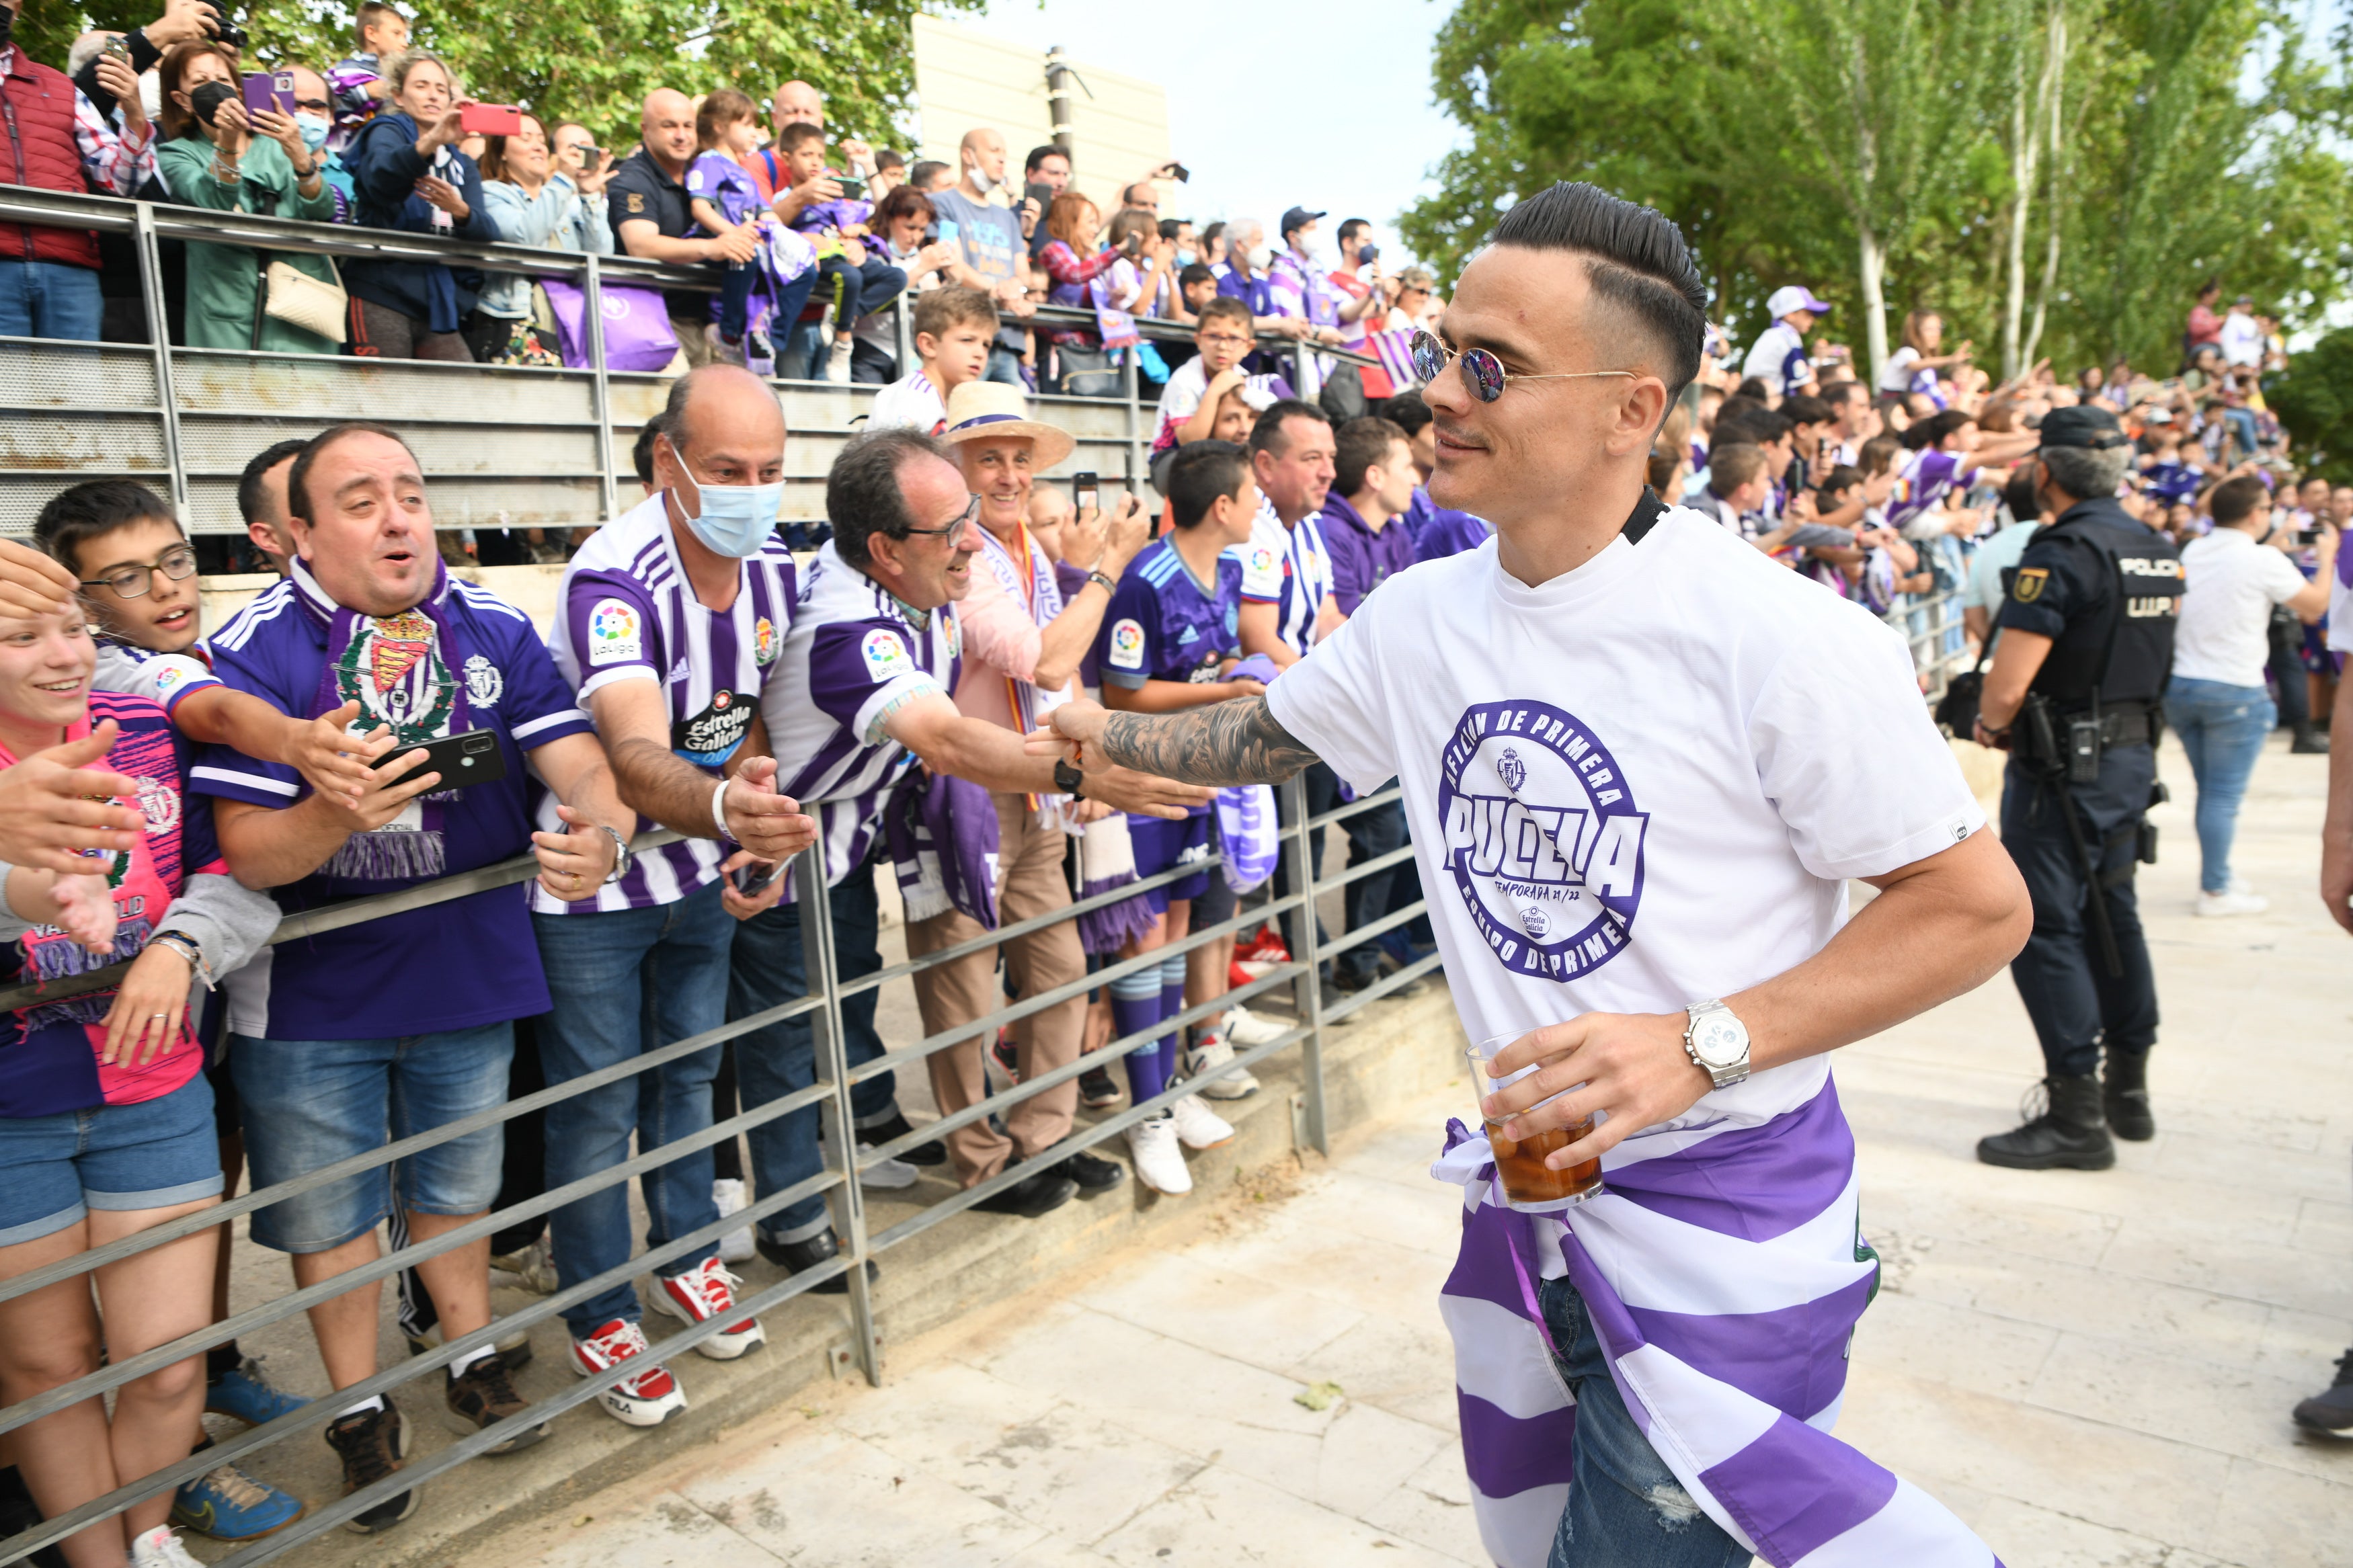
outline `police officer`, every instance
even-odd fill
[[[2020,1169],[2106,1169],[2116,1159],[2111,1135],[2140,1142],[2155,1133],[2146,1085],[2146,1058],[2157,1037],[2158,1005],[2132,879],[2137,860],[2155,855],[2144,814],[2158,794],[2154,751],[2183,579],[2172,541],[2128,515],[2114,498],[2130,457],[2129,441],[2109,411],[2080,405],[2052,410],[2041,426],[2037,500],[2056,520],[2037,533],[2010,576],[1998,621],[2002,632],[1985,679],[1975,738],[2010,752],[2000,814],[2001,837],[2031,891],[2034,927],[2011,972],[2045,1056],[2047,1108],[2013,1131],[1980,1140],[1980,1161]]]

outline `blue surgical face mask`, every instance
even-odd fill
[[[316,153],[322,149],[332,128],[332,122],[327,117],[307,112],[299,112],[292,117],[300,129],[303,142],[310,152]]]
[[[1175,260],[1179,269],[1195,264],[1198,258],[1198,254],[1195,250],[1179,248],[1175,254]]]
[[[783,481],[745,485],[713,485],[694,475],[681,456],[681,463],[699,489],[701,504],[700,513],[686,520],[701,542],[718,554],[742,559],[757,554],[774,531],[785,488]]]

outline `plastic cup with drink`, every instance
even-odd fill
[[[1546,1165],[1546,1158],[1594,1132],[1597,1119],[1589,1115],[1561,1129],[1542,1131],[1517,1141],[1505,1134],[1501,1122],[1482,1113],[1508,1206],[1523,1212],[1555,1213],[1588,1201],[1604,1192],[1599,1157],[1557,1171]],[[1519,1030],[1487,1037],[1467,1048],[1466,1056],[1480,1100],[1537,1070],[1533,1065],[1501,1078],[1490,1077],[1486,1068],[1497,1055],[1530,1031]]]

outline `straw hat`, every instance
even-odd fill
[[[1006,384],[976,380],[964,383],[954,389],[947,401],[944,441],[952,445],[980,439],[1029,438],[1034,442],[1033,468],[1048,469],[1067,458],[1075,448],[1075,439],[1063,429],[1029,418],[1023,389]]]

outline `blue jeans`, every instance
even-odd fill
[[[201,1070],[180,1087],[160,1097],[127,1104],[105,1104],[41,1116],[0,1118],[0,1247],[33,1241],[79,1224],[91,1209],[118,1212],[159,1209],[220,1194],[223,1184],[211,1083]]]
[[[1567,1278],[1544,1280],[1538,1300],[1556,1347],[1555,1363],[1577,1400],[1571,1489],[1546,1568],[1747,1568],[1752,1554],[1702,1511],[1658,1455],[1622,1402],[1585,1304]]]
[[[309,1041],[231,1036],[228,1054],[253,1187],[269,1186],[502,1104],[514,1043],[511,1021],[468,1029],[402,1037]],[[371,1230],[390,1214],[396,1178],[400,1205],[409,1212],[448,1216],[480,1215],[490,1210],[501,1185],[504,1127],[495,1123],[401,1159],[310,1190],[255,1212],[252,1238],[273,1249],[298,1254],[328,1251]]]
[[[2227,891],[2231,879],[2229,861],[2238,812],[2253,767],[2276,720],[2276,709],[2263,686],[2242,687],[2211,680],[2175,677],[2165,696],[2166,720],[2180,738],[2197,784],[2195,824],[2201,853],[2200,889],[2211,894]]]
[[[736,926],[727,991],[727,1017],[738,1019],[807,994],[799,903],[781,903]],[[807,1015],[745,1034],[735,1040],[739,1091],[746,1112],[809,1085],[816,1079],[812,1023]],[[756,1197],[771,1194],[815,1174],[823,1167],[818,1148],[819,1108],[811,1105],[753,1127],[749,1136]],[[847,982],[881,968],[874,865],[871,859],[851,871],[828,895],[838,978]],[[882,1056],[884,1047],[873,1023],[879,991],[867,990],[841,1004],[848,1061],[853,1068]],[[811,1196],[765,1217],[760,1226],[771,1240],[787,1243],[809,1239],[828,1226],[825,1199]],[[862,1126],[885,1122],[896,1115],[894,1072],[858,1083],[851,1094],[853,1120]]]
[[[721,903],[721,886],[715,882],[665,906],[605,912],[532,916],[554,1004],[537,1035],[546,1082],[557,1085],[719,1026],[723,1020],[729,943],[735,923]],[[551,1105],[546,1112],[546,1184],[550,1190],[627,1161],[633,1131],[642,1152],[706,1131],[712,1124],[712,1084],[722,1051],[715,1046]],[[566,1289],[623,1263],[632,1254],[627,1184],[617,1182],[554,1211],[549,1217],[559,1282]],[[650,1247],[715,1221],[712,1152],[707,1146],[640,1175]],[[584,1339],[612,1320],[638,1320],[640,1308],[632,1284],[625,1279],[563,1313],[575,1339]],[[717,1254],[715,1243],[662,1267],[665,1276],[688,1272]]]
[[[100,339],[103,305],[99,273],[90,268],[50,262],[13,260],[0,263],[0,335],[94,342]]]
[[[1021,358],[1018,351],[1010,350],[1000,344],[992,344],[984,380],[1027,389],[1028,384],[1023,378]]]

